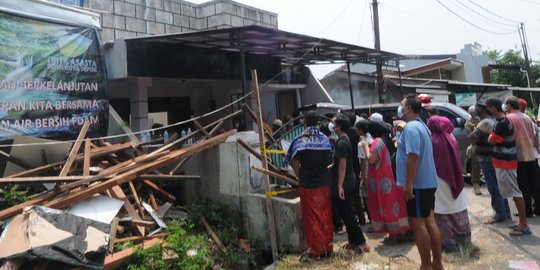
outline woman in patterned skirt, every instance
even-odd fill
[[[402,187],[398,187],[396,184],[392,167],[391,157],[395,152],[396,149],[391,137],[391,131],[384,124],[371,122],[368,127],[368,131],[374,139],[371,145],[363,144],[369,164],[367,181],[368,201],[368,206],[371,216],[371,220],[374,233],[388,233],[389,237],[384,239],[383,243],[393,244],[397,242],[400,233],[409,229],[404,192]]]

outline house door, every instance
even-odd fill
[[[293,115],[293,112],[298,109],[297,108],[296,103],[297,105],[296,95],[294,91],[292,92],[286,92],[278,93],[276,96],[276,114],[277,118],[282,119],[286,119],[287,114],[288,115]]]

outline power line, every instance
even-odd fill
[[[514,20],[509,19],[494,13],[487,9],[479,5],[471,0],[466,0],[469,2],[480,8],[485,11],[499,18],[515,24],[519,24],[519,22]],[[521,0],[524,1],[526,0]]]
[[[491,31],[487,29],[481,27],[467,20],[449,8],[445,5],[439,0],[437,0],[437,2],[454,15],[470,25],[476,28],[489,33],[499,35],[507,35],[515,33],[517,30],[515,31],[504,33],[497,32]]]
[[[529,0],[521,0],[519,1],[525,2],[530,4],[539,5],[540,5],[540,2],[537,2]]]
[[[468,6],[459,0],[456,0],[457,2],[468,10],[490,21],[498,24],[511,27],[515,27],[515,25],[513,25],[501,22],[493,19],[479,12],[474,9],[470,8],[470,6]]]
[[[365,7],[362,14],[360,29],[356,42],[358,45],[360,42],[361,36],[365,19],[365,17],[366,9],[370,9],[369,4],[370,3],[366,0],[365,3]]]

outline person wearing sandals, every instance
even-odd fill
[[[471,231],[467,208],[469,204],[467,194],[463,191],[464,184],[462,164],[460,159],[457,140],[450,134],[454,128],[451,121],[447,118],[442,116],[432,116],[427,120],[427,125],[432,134],[431,138],[435,160],[438,182],[438,187],[435,194],[435,220],[441,233],[442,250],[448,252],[454,252],[458,250],[460,246],[465,246],[471,243]]]
[[[370,247],[366,241],[365,237],[353,211],[353,200],[355,191],[355,177],[353,169],[353,154],[351,144],[346,134],[351,125],[348,117],[342,114],[338,114],[333,118],[334,128],[338,138],[335,145],[334,162],[331,168],[333,184],[333,203],[335,203],[340,217],[345,224],[348,237],[348,244],[344,247],[355,252],[370,252]]]
[[[309,247],[308,256],[314,259],[319,259],[331,255],[333,251],[332,207],[331,196],[331,177],[327,168],[331,161],[331,146],[327,137],[320,132],[318,125],[318,114],[314,111],[308,111],[305,116],[304,120],[305,130],[302,134],[293,140],[286,156],[286,162],[291,164],[295,174],[299,179],[299,183],[300,203],[305,236]]]
[[[517,100],[507,99],[506,104],[502,105],[502,102],[496,98],[490,98],[485,102],[488,108],[497,121],[489,138],[489,143],[494,145],[493,158],[493,165],[495,169],[500,192],[504,198],[513,198],[516,208],[518,212],[519,220],[517,224],[510,227],[512,230],[509,235],[529,235],[532,233],[527,223],[525,204],[522,192],[519,188],[517,177],[517,170],[518,166],[517,151],[515,136],[517,129],[514,121],[510,120],[510,117],[504,113],[508,104],[517,105],[519,109],[519,104]],[[511,103],[515,100],[515,104]]]
[[[408,221],[403,188],[396,185],[391,161],[391,157],[396,150],[388,129],[381,123],[371,122],[368,127],[368,131],[374,139],[370,147],[366,142],[362,143],[369,164],[367,181],[368,201],[368,205],[371,215],[371,220],[374,233],[389,233],[388,238],[385,238],[382,243],[390,244],[394,244],[398,243],[400,234],[410,228]]]
[[[399,117],[407,123],[398,141],[398,147],[396,157],[396,165],[397,185],[404,187],[409,223],[415,234],[416,245],[421,259],[420,269],[443,269],[441,250],[441,241],[440,232],[434,218],[435,193],[438,185],[433,153],[430,131],[420,118],[420,113],[422,106],[418,97],[414,95],[409,95],[402,100],[397,112]]]
[[[495,213],[495,214],[483,223],[490,224],[504,222],[511,219],[508,201],[501,196],[497,182],[496,174],[492,162],[493,146],[488,143],[488,138],[494,126],[494,122],[483,100],[479,100],[476,104],[475,108],[479,117],[481,119],[472,132],[468,136],[471,141],[475,146],[475,152],[485,179],[486,186],[491,199],[491,206]]]

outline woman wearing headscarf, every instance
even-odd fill
[[[458,150],[458,144],[456,140],[451,134],[454,128],[451,122],[448,118],[440,116],[431,116],[426,124],[432,133],[432,137],[433,153],[436,157],[435,162],[439,185],[435,194],[435,219],[441,233],[442,246],[443,250],[448,252],[455,251],[463,244],[469,244],[471,232],[467,209],[469,202],[466,194],[463,190],[464,184],[461,161]]]
[[[392,167],[391,156],[396,150],[391,137],[391,130],[381,123],[377,123],[371,122],[368,127],[368,131],[374,139],[370,147],[367,143],[363,143],[369,165],[367,181],[368,201],[368,206],[374,233],[388,233],[389,237],[384,239],[383,243],[393,244],[397,242],[399,234],[409,229],[409,227],[403,188],[396,185],[395,178]]]

